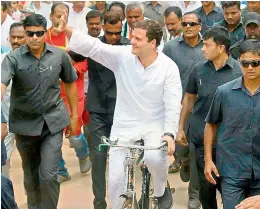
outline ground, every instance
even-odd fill
[[[63,155],[66,162],[66,165],[72,177],[71,181],[65,182],[61,185],[61,189],[58,207],[58,209],[94,209],[92,204],[93,200],[92,187],[91,176],[89,172],[85,175],[80,174],[79,169],[78,161],[72,148],[69,148],[68,140],[65,139],[63,146]],[[21,166],[21,159],[19,154],[16,148],[11,159],[11,179],[13,182],[15,194],[16,201],[20,209],[27,209],[26,197],[23,185],[23,174]],[[179,172],[175,174],[169,174],[169,180],[171,187],[175,187],[176,192],[173,194],[174,204],[174,209],[187,209],[188,193],[188,183],[182,182],[179,176]],[[138,173],[137,184],[138,188],[140,188],[140,176]],[[222,208],[220,198],[218,195],[218,201],[220,209]],[[169,158],[169,162],[173,159]],[[107,208],[110,209],[110,207]]]

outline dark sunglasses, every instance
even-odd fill
[[[260,64],[260,60],[255,60],[249,61],[241,60],[240,62],[243,67],[248,68],[249,66],[250,64],[251,66],[252,67],[258,67]]]
[[[183,22],[180,24],[184,27],[187,27],[189,25],[192,27],[200,25],[199,23],[193,22]]]
[[[112,35],[110,36],[115,35],[117,35],[115,36],[121,35],[122,31],[114,32],[106,31],[104,32],[108,35]]]
[[[36,32],[32,31],[26,31],[26,35],[30,37],[33,37],[35,35],[38,37],[42,37],[44,35],[45,31],[34,31]]]

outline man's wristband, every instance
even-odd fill
[[[175,143],[175,139],[173,134],[168,132],[167,132],[162,135],[164,136],[170,136],[173,140]]]

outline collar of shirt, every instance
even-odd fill
[[[30,52],[30,51],[27,44],[24,45],[20,47],[22,55],[23,54],[25,54]],[[43,54],[44,54],[48,51],[53,52],[53,50],[50,45],[45,43],[44,50],[43,49]]]
[[[180,35],[178,42],[181,43],[179,42],[184,42],[186,44],[184,37],[184,36],[182,33],[181,36]],[[203,41],[202,36],[199,32],[198,36],[199,34],[199,41],[197,45],[201,42]]]
[[[224,18],[220,23],[220,24],[226,28],[228,27],[228,24]],[[242,28],[243,27],[242,18],[240,18],[240,22],[237,26],[232,32],[236,30],[236,29],[241,27]]]
[[[236,90],[240,89],[246,93],[247,95],[252,96],[246,88],[244,84],[244,79],[242,75],[241,77],[239,77],[236,81],[236,82],[232,88],[232,90]],[[255,93],[254,95],[258,94],[259,92],[260,94],[260,88],[258,88],[258,89]]]
[[[157,57],[152,64],[151,64],[147,67],[145,69],[140,61],[138,56],[135,56],[136,64],[137,62],[140,67],[136,69],[140,70],[141,68],[141,73],[143,73],[153,67],[157,65],[159,66],[163,63],[160,63],[160,60],[162,60],[160,57],[162,56],[163,52],[158,50],[157,51],[158,54]]]
[[[122,36],[121,37],[117,43],[114,45],[129,45],[129,43],[127,43],[127,39]],[[104,35],[100,37],[100,39],[103,43],[107,43],[106,40],[105,36]]]
[[[212,10],[209,14],[214,11],[217,13],[220,12],[221,9],[217,6],[216,5],[215,3],[214,6]],[[200,11],[198,12],[204,13],[206,15],[204,10],[202,5],[198,10]]]
[[[232,57],[230,55],[226,62],[224,66],[219,69],[220,70],[225,69],[223,68],[228,69],[226,67],[227,65],[231,68],[235,67],[234,66],[234,62]],[[213,62],[208,60],[207,63],[213,67],[215,70],[215,67],[213,63]]]
[[[152,3],[152,1],[147,1],[143,3],[147,6],[153,6]],[[158,0],[155,6],[158,6],[156,5],[162,6],[160,2]]]

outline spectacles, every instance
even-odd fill
[[[26,31],[26,35],[30,37],[33,37],[35,35],[38,37],[42,37],[44,35],[45,31],[34,31],[36,32],[32,31]]]
[[[184,27],[187,27],[188,25],[192,27],[200,25],[199,23],[193,22],[183,22],[180,24]]]
[[[112,35],[110,36],[115,35],[117,35],[115,36],[121,35],[122,31],[114,32],[109,31],[105,31],[105,33],[108,35]]]
[[[250,61],[242,60],[240,62],[243,67],[248,68],[249,66],[250,64],[251,66],[252,67],[258,67],[260,64],[260,60],[254,60]]]

